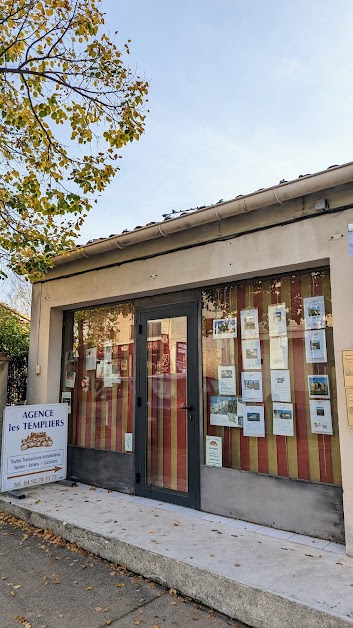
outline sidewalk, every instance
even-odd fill
[[[27,498],[19,501],[4,494],[0,496],[0,509],[24,519],[41,528],[49,528],[59,535],[104,558],[127,566],[130,570],[168,586],[225,614],[257,628],[337,628],[353,626],[353,559],[345,556],[345,547],[329,542],[183,508],[177,506],[82,485],[72,488],[52,484],[26,490]]]

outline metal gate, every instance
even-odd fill
[[[13,357],[9,363],[8,368],[7,398],[7,405],[22,405],[26,403],[27,382],[28,364],[28,355],[23,355],[25,356]]]

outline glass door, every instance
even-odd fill
[[[159,307],[155,310],[141,310],[138,316],[139,331],[138,338],[138,373],[136,427],[137,463],[136,486],[137,494],[192,507],[197,507],[199,479],[198,414],[198,389],[196,303],[185,304]]]

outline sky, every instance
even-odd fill
[[[149,82],[149,113],[146,120],[146,132],[140,140],[123,149],[120,170],[87,218],[79,242],[116,233],[162,219],[164,213],[215,203],[290,179],[353,160],[353,3],[348,0],[223,0],[103,0],[107,26],[111,32],[118,31],[119,48],[131,38],[129,66]]]

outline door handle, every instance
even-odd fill
[[[188,417],[191,422],[193,418],[193,406],[191,405],[186,405],[188,406],[183,406],[179,407],[179,409],[183,409],[188,411]]]

